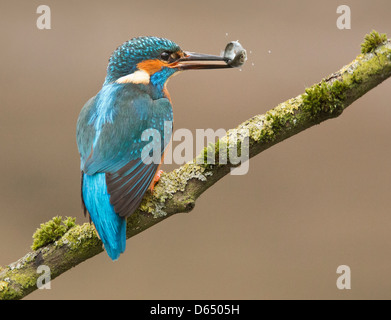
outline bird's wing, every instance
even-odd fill
[[[167,145],[171,135],[173,115],[171,105],[168,99],[164,98],[153,100],[149,95],[133,90],[126,91],[114,87],[102,97],[100,95],[102,91],[95,97],[90,100],[83,109],[78,122],[78,145],[81,158],[81,170],[88,175],[104,172],[106,176],[107,189],[110,196],[110,201],[116,213],[124,217],[129,216],[139,205],[144,195],[151,183],[159,166],[159,162],[148,163],[147,159],[150,154],[143,149],[148,146],[160,151],[159,161]],[[150,140],[143,141],[142,136],[148,129],[151,134]]]

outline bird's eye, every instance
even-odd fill
[[[170,53],[168,52],[163,52],[162,54],[161,52],[160,58],[164,61],[168,61],[170,58]]]

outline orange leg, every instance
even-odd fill
[[[163,172],[163,170],[157,170],[153,180],[152,181],[149,187],[149,189],[152,193],[155,186],[160,179],[161,175]]]
[[[169,147],[169,145],[168,144],[162,156],[161,161],[158,167],[155,175],[148,189],[149,189],[152,193],[155,186],[160,179],[161,175],[163,172],[163,170],[159,170],[161,166],[161,165],[164,161],[164,157]]]

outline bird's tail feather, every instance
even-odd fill
[[[126,219],[118,216],[115,212],[113,207],[110,202],[110,196],[107,191],[105,173],[98,173],[91,175],[83,174],[82,194],[84,203],[88,211],[98,233],[110,258],[116,261],[125,250],[126,244]]]

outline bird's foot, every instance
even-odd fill
[[[152,193],[153,191],[155,186],[160,179],[161,175],[163,172],[163,170],[158,170],[155,175],[149,188]]]

